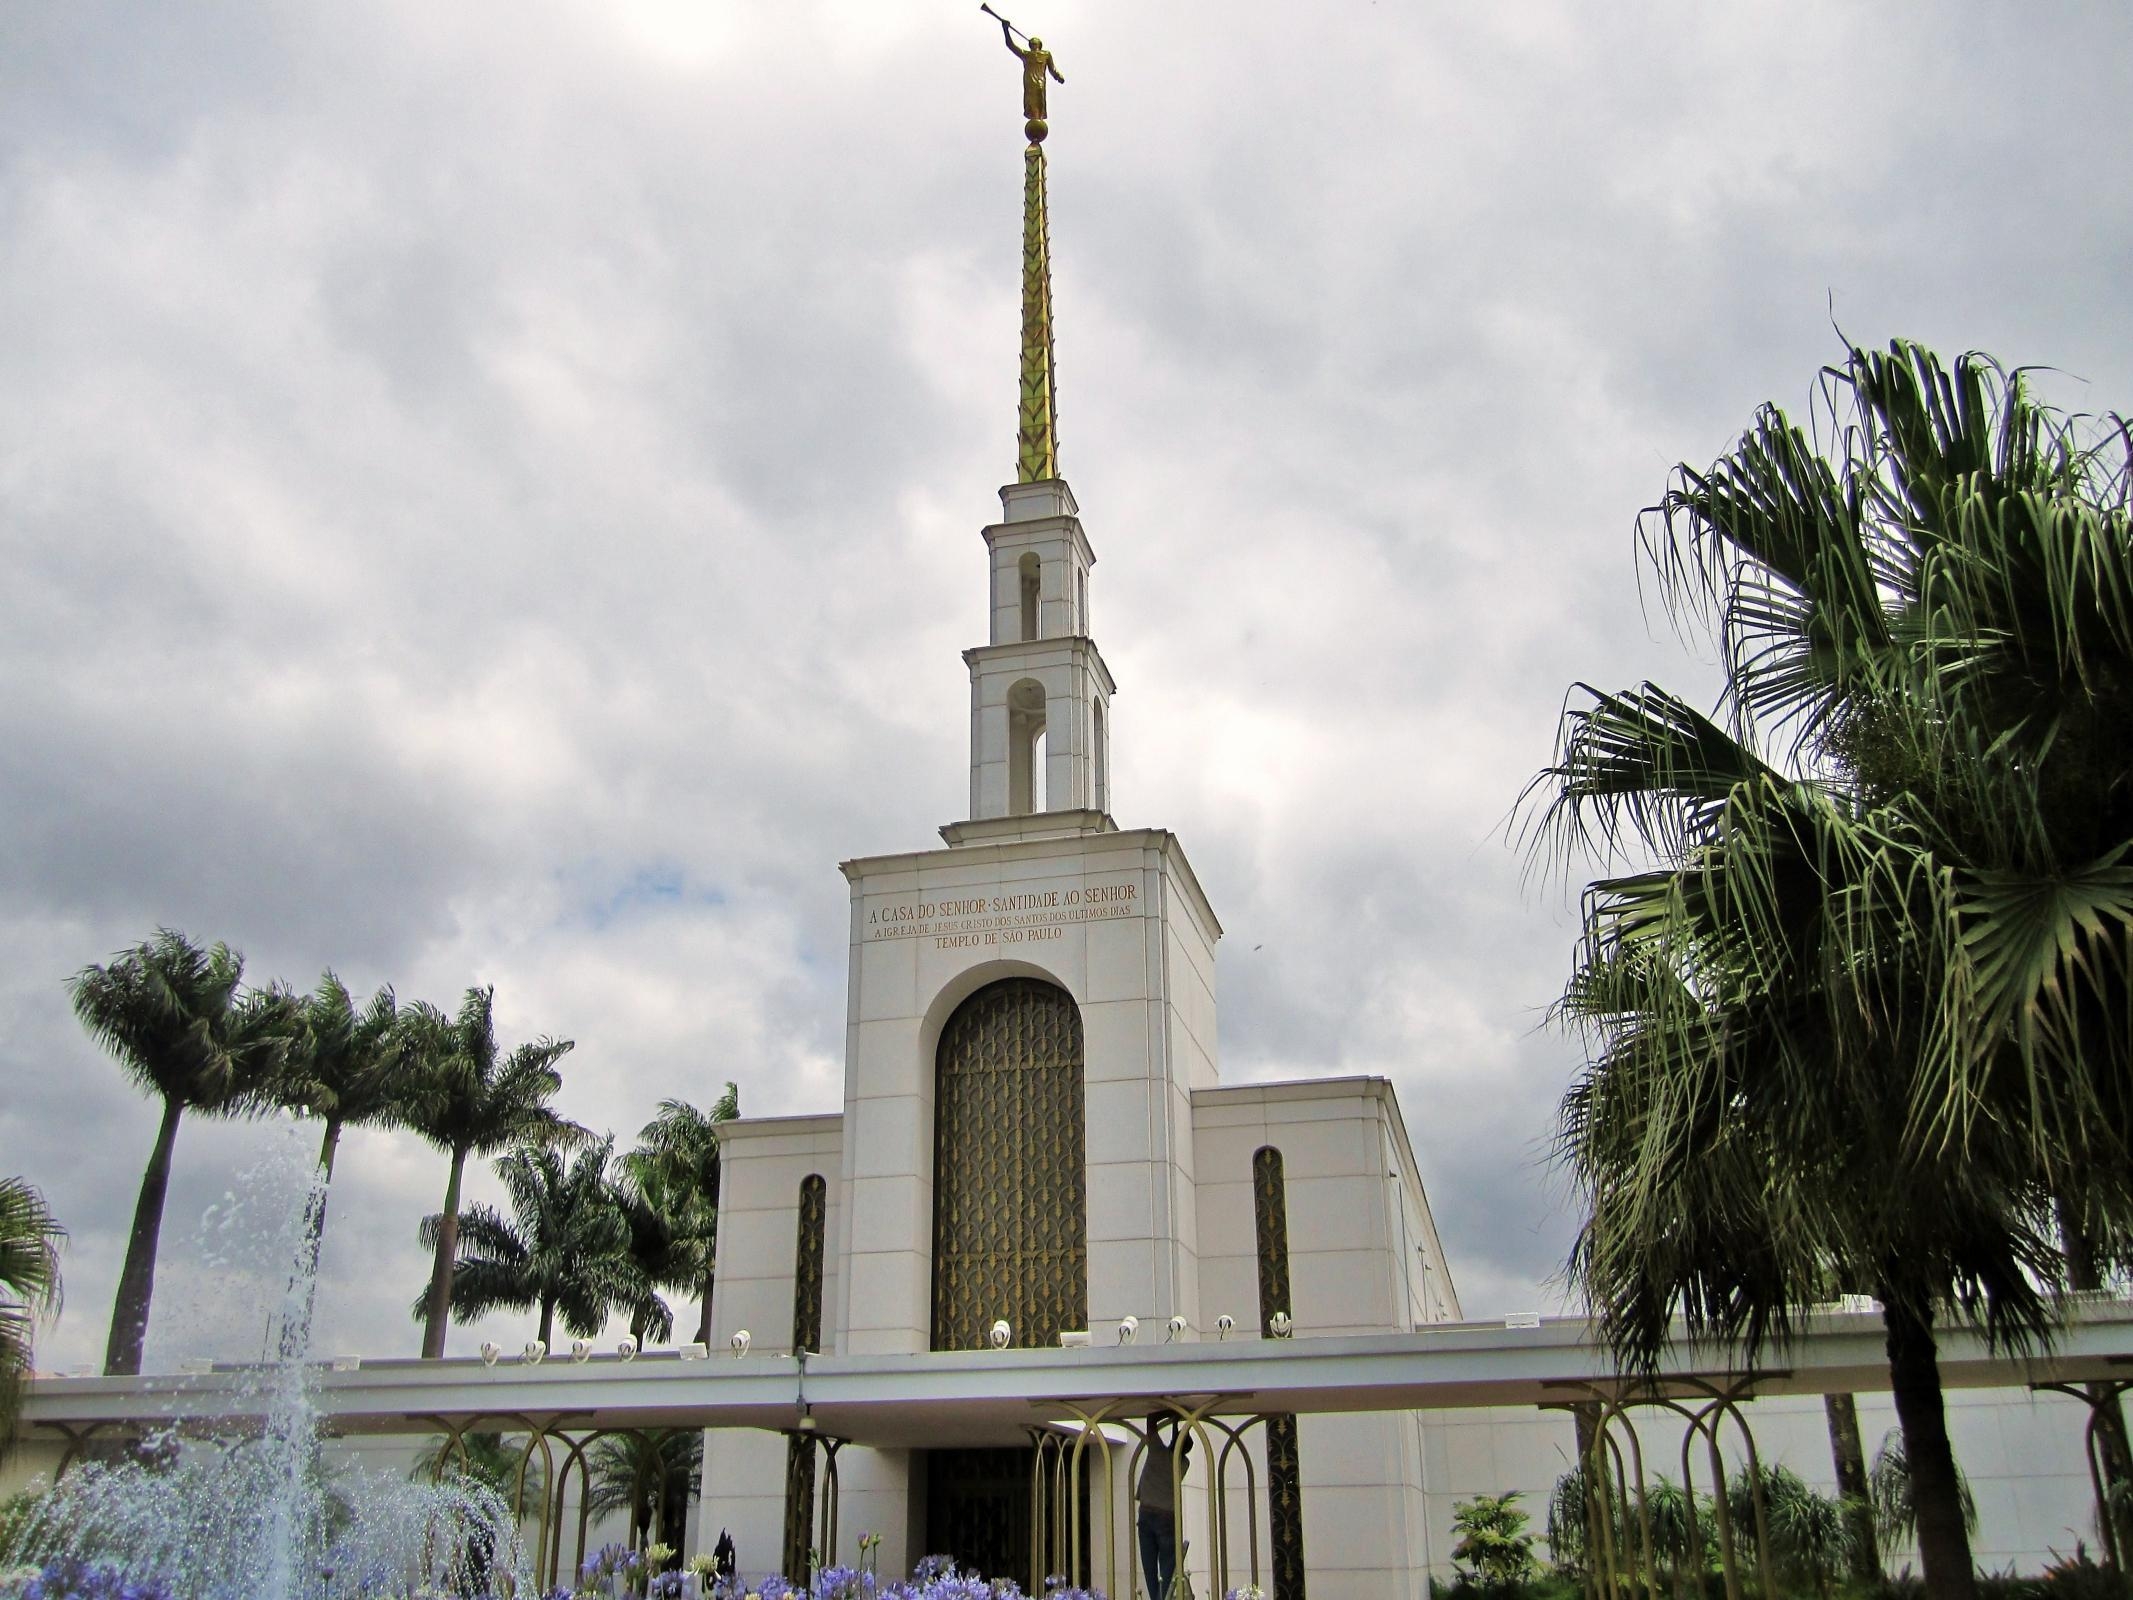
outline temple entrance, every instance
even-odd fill
[[[1043,980],[1014,978],[987,985],[962,1002],[946,1024],[937,1050],[932,1347],[938,1350],[985,1349],[996,1322],[1006,1322],[1014,1348],[1054,1346],[1059,1332],[1087,1327],[1087,1277],[1083,1039],[1078,1007],[1064,990]]]
[[[1030,1484],[1035,1453],[1029,1448],[941,1449],[927,1451],[926,1553],[951,1555],[962,1572],[1012,1579],[1023,1586],[1029,1583],[1032,1549]]]

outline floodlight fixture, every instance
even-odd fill
[[[751,1343],[751,1334],[745,1327],[734,1333],[729,1340],[729,1344],[736,1357],[745,1356]]]
[[[589,1360],[593,1351],[593,1345],[591,1339],[580,1337],[573,1340],[570,1352],[572,1361],[581,1364]]]
[[[634,1360],[639,1351],[639,1342],[633,1335],[626,1335],[618,1342],[617,1349],[618,1357],[625,1362]]]
[[[1236,1324],[1233,1316],[1223,1312],[1216,1320],[1216,1326],[1218,1333],[1218,1340],[1226,1340],[1229,1335],[1235,1328]]]
[[[1121,1319],[1117,1331],[1117,1340],[1120,1345],[1130,1344],[1136,1336],[1139,1324],[1137,1317],[1130,1314]]]
[[[1012,1328],[1010,1323],[1003,1318],[993,1323],[989,1331],[989,1339],[993,1348],[997,1350],[1006,1348],[1012,1338]]]
[[[493,1367],[502,1356],[502,1347],[494,1341],[485,1341],[481,1344],[479,1352],[481,1359],[485,1365]]]
[[[1174,1315],[1167,1321],[1165,1343],[1178,1342],[1182,1337],[1188,1326],[1187,1320],[1181,1315]]]
[[[522,1349],[522,1360],[529,1365],[538,1365],[543,1361],[547,1353],[546,1342],[537,1338],[526,1342]]]
[[[1276,1310],[1268,1320],[1268,1330],[1275,1339],[1287,1339],[1293,1336],[1294,1321],[1286,1310]]]

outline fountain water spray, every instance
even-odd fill
[[[114,1567],[133,1581],[166,1583],[173,1600],[329,1600],[334,1593],[393,1600],[421,1589],[460,1596],[532,1591],[513,1509],[489,1489],[464,1479],[428,1486],[373,1469],[330,1467],[320,1447],[319,1365],[308,1359],[318,1266],[314,1220],[325,1207],[325,1184],[307,1160],[269,1161],[245,1176],[205,1220],[210,1271],[230,1272],[235,1219],[260,1214],[284,1218],[269,1281],[283,1281],[272,1361],[239,1369],[235,1384],[201,1387],[194,1416],[142,1439],[120,1457],[84,1462],[38,1500],[6,1558],[36,1565],[70,1556]],[[272,1204],[299,1183],[307,1193],[303,1206]]]

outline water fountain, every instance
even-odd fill
[[[307,1161],[270,1160],[254,1171],[207,1219],[205,1234],[228,1238],[236,1219],[256,1211],[285,1219],[267,1259],[285,1264],[273,1359],[246,1370],[244,1382],[182,1425],[144,1438],[122,1456],[80,1464],[38,1500],[7,1558],[31,1568],[73,1558],[105,1567],[136,1584],[164,1583],[171,1600],[394,1600],[419,1593],[483,1596],[533,1592],[510,1506],[485,1488],[464,1479],[431,1486],[372,1469],[332,1469],[321,1448],[318,1371],[308,1354],[318,1261],[310,1221],[326,1197]],[[292,1180],[305,1186],[305,1205],[275,1204],[270,1196],[288,1197]],[[0,1578],[0,1600],[20,1590]]]

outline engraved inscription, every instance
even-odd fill
[[[866,939],[928,938],[937,950],[1045,942],[1061,939],[1066,926],[1133,916],[1141,913],[1138,881],[1122,881],[1064,887],[1043,887],[990,895],[947,895],[936,899],[916,898],[876,906],[867,911]]]

